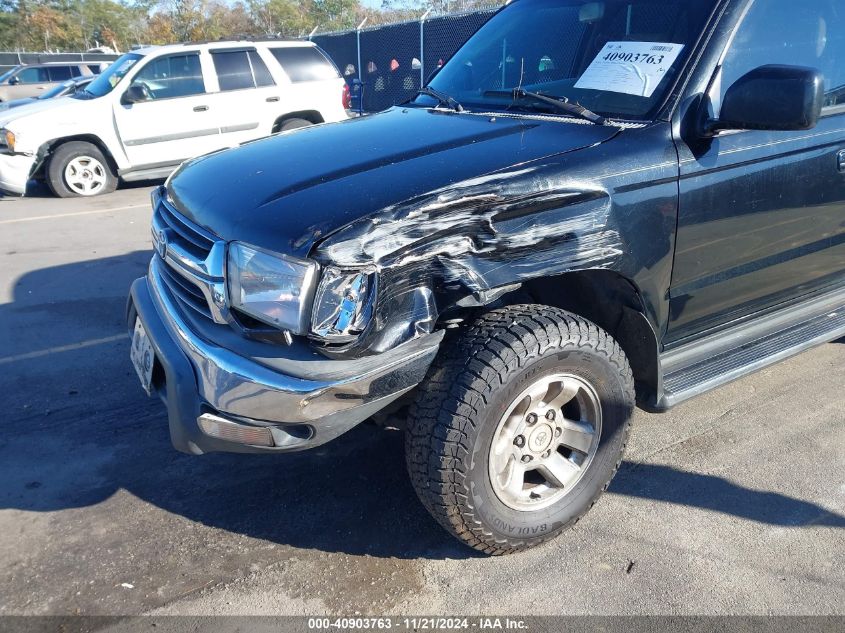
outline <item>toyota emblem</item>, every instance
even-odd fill
[[[167,236],[164,230],[160,230],[158,235],[157,250],[159,255],[163,260],[166,259],[167,249]]]

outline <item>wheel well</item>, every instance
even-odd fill
[[[314,124],[323,123],[324,119],[318,111],[312,110],[306,110],[308,111],[290,112],[278,117],[274,123],[273,128],[273,132],[278,131],[278,128],[286,121],[292,119],[302,119],[307,120]]]
[[[33,176],[43,176],[45,167],[50,154],[63,144],[76,141],[87,142],[96,146],[103,153],[114,176],[118,178],[118,166],[111,153],[102,140],[93,135],[76,135],[74,136],[64,137],[52,140],[41,146],[38,153],[41,159],[39,166]]]
[[[649,401],[658,393],[659,384],[658,341],[645,312],[644,305],[638,290],[629,280],[615,272],[604,270],[585,270],[527,282],[517,291],[504,296],[501,300],[504,304],[523,303],[529,298],[531,302],[561,308],[588,319],[609,333],[620,345],[628,358],[636,383],[638,400]]]

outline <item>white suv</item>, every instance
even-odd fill
[[[346,120],[349,93],[336,68],[314,43],[298,41],[241,41],[152,47],[124,54],[81,92],[65,99],[47,100],[10,111],[0,117],[0,189],[24,195],[29,178],[43,178],[58,197],[91,196],[114,191],[119,178],[128,181],[165,177],[186,159],[268,135],[316,123]]]

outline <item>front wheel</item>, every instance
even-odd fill
[[[63,198],[79,196],[93,196],[113,192],[117,185],[117,180],[101,150],[89,142],[73,141],[62,144],[52,152],[47,165],[47,181],[54,194]]]
[[[491,311],[467,329],[432,367],[411,411],[406,438],[406,454],[411,480],[422,502],[441,525],[468,545],[490,554],[509,554],[542,543],[576,522],[595,503],[618,469],[625,448],[634,400],[633,376],[624,353],[610,336],[591,322],[559,309],[543,306],[521,305]]]

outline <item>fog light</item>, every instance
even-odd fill
[[[200,416],[197,421],[200,428],[206,435],[223,440],[246,445],[271,447],[275,446],[270,429],[265,427],[256,427],[239,424],[212,414],[206,413]]]

